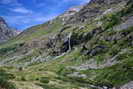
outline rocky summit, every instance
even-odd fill
[[[0,18],[0,43],[4,42],[13,37],[17,35],[18,34],[17,31],[9,27],[5,21],[1,16]]]
[[[89,3],[83,6],[70,9],[61,15],[56,17],[56,18],[45,23],[31,27],[27,29],[17,36],[11,39],[8,39],[12,36],[14,36],[13,32],[10,30],[4,20],[0,17],[0,40],[9,40],[0,45],[0,89],[133,89],[133,0],[91,0]]]

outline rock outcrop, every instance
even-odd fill
[[[104,12],[106,11],[106,9],[113,7],[113,5],[119,4],[124,2],[128,2],[130,0],[91,0],[88,4],[83,7],[85,8],[83,8],[79,11],[80,12],[76,14],[69,19],[67,23],[72,24],[73,23],[77,24],[78,23],[85,23],[86,21],[91,23],[92,20],[99,16]]]
[[[7,41],[8,40],[13,37],[14,37],[19,33],[17,31],[9,27],[6,22],[1,16],[0,18],[0,43],[3,42]]]

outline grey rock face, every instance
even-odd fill
[[[130,82],[122,86],[120,89],[133,89],[133,81]]]
[[[100,15],[108,9],[101,9],[104,7],[105,8],[111,8],[112,5],[116,5],[120,3],[125,2],[125,3],[129,1],[130,0],[91,0],[89,4],[88,2],[88,4],[83,7],[85,8],[83,8],[77,13],[68,20],[68,23],[77,23],[75,24],[80,23],[82,23],[88,21],[91,23],[92,19],[93,19]],[[102,4],[102,8],[101,7]]]
[[[4,19],[1,17],[0,18],[0,43],[3,42],[4,42],[13,37],[17,35],[17,31],[14,30],[9,27],[8,26]]]
[[[73,74],[69,74],[66,76],[73,77],[82,78],[86,79],[87,77],[87,75],[83,74],[78,73],[80,72],[74,72]]]
[[[130,17],[123,23],[119,25],[114,27],[113,29],[119,31],[124,30],[128,28],[133,26],[133,16]]]

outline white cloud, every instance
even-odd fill
[[[42,12],[35,12],[31,10],[24,7],[26,5],[22,5],[22,4],[17,1],[19,0],[0,0],[0,4],[13,5],[18,5],[16,6],[13,8],[13,7],[9,9],[11,12],[17,12],[14,14],[10,14],[12,15],[8,14],[11,16],[4,16],[9,24],[15,27],[17,26],[21,26],[19,27],[18,28],[22,27],[22,29],[26,28],[33,25],[43,23],[55,17],[55,15],[56,17],[58,13],[54,13],[50,15],[46,13]],[[55,5],[59,7],[63,4],[65,5],[66,2],[77,1],[83,3],[88,2],[88,0],[61,0],[60,3],[58,3]],[[31,2],[33,2],[39,6],[43,6],[44,8],[48,8],[46,7],[45,6],[46,3],[38,3],[37,0],[31,0]],[[53,8],[52,6],[51,8]]]
[[[67,2],[78,1],[82,3],[80,4],[83,4],[89,2],[91,0],[62,0],[63,2]]]
[[[17,7],[19,8],[11,9],[11,11],[24,14],[30,14],[34,11],[24,8],[25,7]]]
[[[0,4],[3,4],[8,5],[6,4],[11,5],[21,6],[21,3],[18,2],[18,0],[0,0]]]

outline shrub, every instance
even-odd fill
[[[127,7],[125,8],[119,13],[121,16],[128,15],[128,14],[133,12],[133,5],[132,0],[131,0],[127,3]]]
[[[106,29],[112,28],[113,26],[119,24],[120,22],[120,16],[116,14],[110,14],[108,15],[103,17],[102,19],[103,23],[103,27]]]
[[[41,77],[40,80],[40,82],[45,83],[49,83],[49,78],[47,77]]]
[[[9,81],[3,78],[0,78],[0,85],[2,88],[11,89],[16,89],[14,84],[10,83],[12,82],[7,82]]]
[[[22,81],[26,81],[26,77],[24,76],[22,76],[21,79]]]
[[[14,87],[16,86],[7,80],[11,79],[14,79],[16,77],[12,74],[6,73],[6,71],[1,69],[0,72],[0,85],[2,88],[11,89],[17,89]]]

